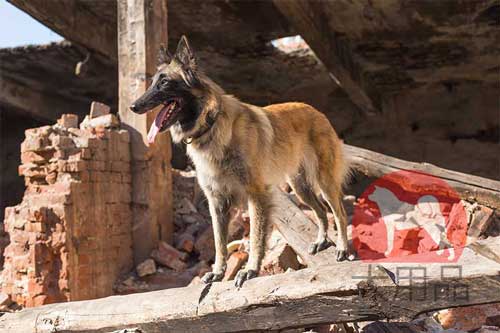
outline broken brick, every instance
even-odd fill
[[[106,115],[110,113],[110,107],[107,105],[106,104],[94,101],[91,103],[90,112],[90,117],[91,119]]]
[[[237,273],[248,259],[248,252],[238,251],[233,253],[232,253],[227,261],[227,266],[224,277],[223,276],[223,281],[226,281],[233,280]]]
[[[78,128],[78,116],[74,114],[63,114],[57,121],[57,123],[63,127],[68,128]]]
[[[187,254],[179,251],[173,247],[166,243],[162,241],[160,241],[157,249],[152,251],[151,256],[156,262],[167,267],[169,267],[177,271],[183,271],[187,269],[187,264],[183,261],[187,259]]]

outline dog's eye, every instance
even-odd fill
[[[168,79],[167,78],[163,78],[160,80],[160,84],[162,85],[166,85],[168,83]]]

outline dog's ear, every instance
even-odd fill
[[[185,68],[189,68],[194,71],[195,69],[196,71],[196,62],[193,51],[192,50],[186,37],[186,36],[183,35],[180,40],[178,44],[175,56],[175,58],[181,62],[185,67]]]
[[[178,44],[176,52],[175,57],[182,65],[183,77],[188,86],[194,86],[200,83],[197,74],[197,65],[195,57],[193,52],[185,35],[183,35],[180,40]]]
[[[158,61],[158,65],[167,64],[169,64],[170,63],[172,59],[172,55],[170,54],[168,50],[164,45],[160,45],[157,61]]]

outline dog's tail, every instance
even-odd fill
[[[340,185],[342,189],[350,182],[353,176],[352,162],[347,154],[345,149],[345,145],[342,140],[339,145],[339,157],[336,161],[336,165],[334,167],[338,169],[334,171],[335,178],[335,182]]]

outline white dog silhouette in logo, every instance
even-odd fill
[[[409,204],[409,203],[400,201],[390,190],[382,187],[375,186],[375,191],[367,197],[378,205],[382,218],[386,226],[387,232],[387,249],[385,253],[386,258],[391,253],[394,247],[394,236],[395,230],[403,230],[417,228],[423,228],[430,236],[435,243],[439,245],[439,250],[435,252],[439,255],[443,253],[445,248],[448,248],[449,252],[448,260],[453,260],[455,256],[454,250],[447,238],[445,220],[441,212],[438,199],[431,195],[427,195],[420,197],[416,205]]]

